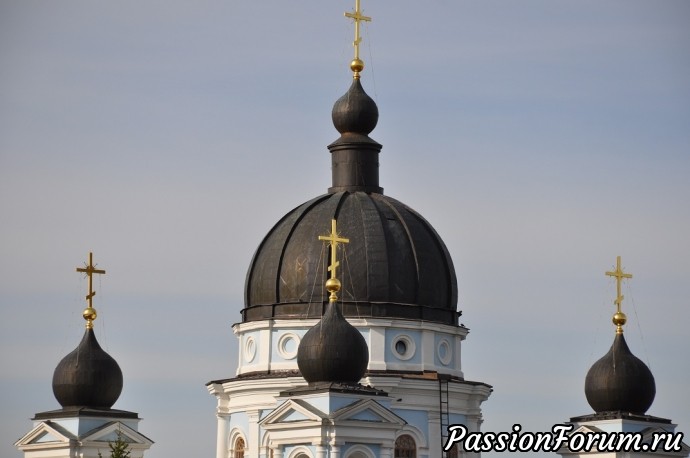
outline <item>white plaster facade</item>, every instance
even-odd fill
[[[395,438],[406,433],[414,439],[418,458],[441,458],[442,452],[439,373],[452,378],[448,384],[448,424],[465,424],[470,431],[479,431],[482,423],[481,405],[490,395],[491,387],[485,384],[465,381],[461,365],[461,344],[468,334],[468,328],[414,320],[359,318],[347,320],[363,334],[369,348],[368,373],[360,382],[386,392],[389,397],[369,399],[389,414],[388,419],[383,415],[375,416],[345,433],[346,428],[335,420],[334,411],[358,405],[370,398],[366,396],[335,396],[335,404],[327,408],[313,398],[304,398],[318,413],[311,412],[311,424],[304,418],[283,421],[279,426],[274,419],[289,400],[279,394],[306,386],[306,381],[298,373],[296,357],[300,339],[318,320],[266,320],[235,324],[233,330],[240,342],[236,378],[209,383],[208,389],[217,399],[217,416],[218,422],[216,458],[233,458],[233,447],[239,437],[245,444],[244,456],[248,458],[290,457],[357,458],[373,456],[392,457]],[[370,436],[387,439],[372,444]],[[397,424],[392,418],[400,418]]]
[[[23,453],[25,458],[98,458],[99,452],[104,457],[110,456],[109,442],[118,441],[118,431],[121,438],[129,444],[130,458],[143,458],[145,452],[150,448],[153,443],[150,439],[138,432],[138,424],[140,419],[126,419],[104,416],[96,417],[92,416],[84,417],[65,416],[64,418],[52,418],[48,420],[34,420],[33,429],[14,444]]]

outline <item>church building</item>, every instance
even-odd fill
[[[332,185],[325,194],[313,198],[282,216],[260,243],[248,269],[245,286],[245,302],[241,321],[232,327],[239,341],[239,363],[234,377],[208,382],[209,392],[217,398],[217,458],[382,458],[405,457],[436,458],[447,455],[441,450],[450,424],[465,424],[470,431],[479,431],[482,421],[481,403],[487,400],[492,390],[488,384],[467,379],[462,369],[461,349],[469,330],[459,323],[457,283],[452,259],[441,237],[418,212],[384,193],[379,181],[379,156],[382,146],[369,136],[378,122],[378,106],[364,91],[359,74],[365,66],[359,56],[359,23],[371,19],[362,15],[358,0],[354,12],[345,15],[354,20],[355,31],[352,85],[333,107],[332,118],[340,137],[330,144]],[[455,448],[446,456],[459,456]]]
[[[87,307],[83,312],[83,317],[86,321],[86,330],[79,345],[59,362],[54,372],[52,384],[54,394],[62,409],[36,413],[33,419],[33,428],[13,445],[23,452],[25,458],[92,458],[109,457],[111,453],[110,443],[125,442],[131,458],[142,458],[153,442],[137,430],[141,418],[134,412],[112,409],[123,389],[123,374],[116,360],[103,350],[96,339],[93,323],[97,316],[93,303],[93,274],[105,274],[105,270],[97,269],[93,262],[93,254],[89,253],[89,265],[76,269],[88,277]]]
[[[569,447],[563,447],[558,452],[562,457],[574,458],[594,456],[612,458],[661,457],[687,457],[690,453],[690,447],[682,441],[682,433],[675,434],[676,426],[671,420],[645,414],[654,401],[656,390],[655,379],[647,365],[633,354],[625,341],[623,327],[628,320],[621,307],[624,297],[621,293],[622,280],[632,278],[632,274],[625,273],[621,265],[621,257],[617,256],[616,270],[605,273],[615,278],[617,283],[617,296],[614,302],[617,309],[611,320],[616,327],[614,340],[610,350],[589,369],[585,381],[585,396],[594,413],[571,418],[569,423],[573,425]],[[578,434],[581,438],[598,437],[597,445],[586,451],[586,442],[580,450],[579,442],[571,439]],[[637,444],[625,442],[624,447],[616,450],[618,438],[627,436],[631,441],[638,440]]]

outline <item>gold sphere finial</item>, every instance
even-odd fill
[[[326,282],[325,286],[327,291],[332,293],[340,291],[341,287],[341,282],[336,278],[329,278]]]
[[[617,326],[616,334],[622,334],[623,332],[623,325],[625,325],[627,321],[627,317],[624,313],[619,311],[620,312],[617,312],[613,315],[612,320],[613,324]]]
[[[97,314],[96,310],[92,307],[87,307],[83,312],[82,316],[87,322],[86,327],[90,329],[91,328],[93,327],[93,321],[97,318]]]
[[[338,300],[337,292],[339,292],[341,288],[341,282],[336,278],[329,278],[326,282],[325,286],[327,291],[330,292],[329,301],[334,302]]]
[[[353,71],[355,79],[359,77],[360,72],[362,72],[364,68],[364,63],[361,59],[357,58],[356,58],[352,60],[350,64],[350,69]]]

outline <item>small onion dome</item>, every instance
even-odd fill
[[[335,102],[332,111],[332,117],[333,123],[337,131],[342,134],[351,133],[367,135],[373,131],[377,124],[379,115],[377,106],[373,99],[365,92],[359,79],[354,79],[348,91]]]
[[[336,302],[330,302],[325,313],[319,322],[307,332],[301,340],[298,348],[297,361],[300,371],[305,380],[310,383],[323,382],[358,383],[365,373],[369,358],[367,345],[361,333],[344,318]]]
[[[654,377],[648,367],[639,359],[631,353],[622,334],[617,334],[608,353],[596,362],[590,369],[586,377],[585,386],[585,393],[589,404],[597,413],[611,411],[627,412],[642,415],[647,411],[653,402],[656,393]]]
[[[54,371],[52,386],[55,397],[62,407],[84,407],[108,409],[116,402],[121,393],[123,386],[123,377],[122,372],[117,362],[101,348],[96,339],[93,329],[87,329],[78,347],[63,358]]]

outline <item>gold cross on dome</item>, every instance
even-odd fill
[[[621,256],[617,256],[617,262],[615,271],[608,271],[604,273],[608,276],[616,277],[617,287],[617,298],[613,301],[617,306],[617,310],[620,314],[621,310],[621,304],[624,298],[624,297],[621,293],[621,286],[623,278],[632,278],[632,274],[624,273],[621,264]]]
[[[97,294],[93,289],[93,274],[105,274],[106,270],[96,269],[93,260],[93,253],[89,251],[89,264],[82,268],[76,268],[77,272],[85,273],[88,277],[88,289],[89,291],[86,297],[86,301],[88,302],[88,308],[84,312],[84,317],[87,321],[87,328],[92,327],[92,322],[96,316],[95,311],[93,308],[93,297]]]
[[[362,40],[360,33],[360,22],[364,21],[369,23],[372,19],[371,18],[363,15],[360,7],[360,0],[355,0],[355,8],[354,13],[346,12],[344,13],[345,17],[353,19],[355,26],[355,38],[353,42],[354,50],[354,58],[359,61],[359,46]]]
[[[337,232],[337,226],[336,219],[332,219],[331,230],[330,234],[327,236],[319,236],[318,239],[324,241],[328,241],[331,248],[331,263],[328,268],[331,273],[331,278],[336,278],[336,270],[340,263],[337,260],[337,245],[340,243],[349,243],[349,239],[345,238],[339,236]]]

